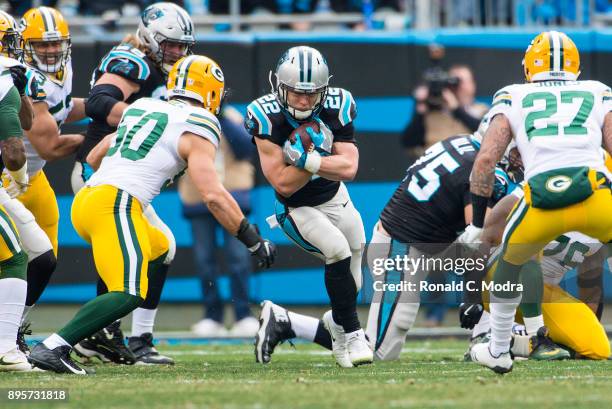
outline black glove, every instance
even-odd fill
[[[273,242],[262,238],[256,225],[250,224],[246,218],[242,220],[236,237],[247,247],[252,256],[256,258],[258,267],[269,268],[274,262],[276,254],[276,247]]]
[[[459,310],[459,316],[460,324],[462,328],[471,329],[478,323],[483,313],[484,309],[483,305],[479,303],[461,303]]]
[[[20,96],[24,96],[26,89],[28,81],[25,73],[26,73],[25,67],[21,66],[14,66],[9,68],[12,77],[13,83],[18,92]]]

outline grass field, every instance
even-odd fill
[[[173,356],[178,362],[174,367],[117,366],[110,364],[96,366],[97,374],[86,377],[37,373],[0,375],[0,388],[68,388],[70,401],[53,404],[36,402],[11,404],[0,398],[0,408],[52,407],[57,408],[212,408],[235,409],[350,408],[354,409],[413,408],[484,408],[491,409],[514,408],[612,408],[612,373],[610,362],[569,361],[552,363],[518,361],[513,372],[504,376],[497,375],[474,364],[461,362],[466,343],[455,340],[434,341],[409,341],[400,361],[381,363],[347,370],[336,367],[328,351],[306,344],[298,344],[295,350],[287,345],[280,346],[270,365],[262,366],[255,363],[251,344],[160,346],[160,350]]]

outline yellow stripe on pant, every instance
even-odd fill
[[[12,220],[2,205],[0,208],[0,263],[13,257],[22,251],[18,232]]]
[[[53,247],[54,254],[57,258],[58,246],[58,237],[59,211],[56,196],[43,170],[41,170],[32,177],[29,182],[30,185],[26,191],[17,198],[33,215],[37,223],[42,229],[48,237]]]
[[[549,336],[556,343],[569,347],[583,357],[598,360],[606,360],[610,355],[610,343],[605,330],[592,310],[584,303],[573,297],[558,286],[544,284],[543,295],[542,312],[545,324],[549,330]],[[487,272],[486,280],[491,281],[497,266],[497,260]],[[518,309],[515,321],[523,324],[523,317]],[[484,292],[483,297],[487,311],[489,296],[488,292]]]
[[[168,241],[161,231],[153,226],[144,218],[141,204],[138,200],[126,192],[108,184],[94,187],[85,187],[78,192],[72,205],[71,216],[73,225],[80,236],[92,245],[94,260],[98,273],[106,285],[109,292],[118,291],[146,298],[148,286],[148,263],[168,251]]]

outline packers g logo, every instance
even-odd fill
[[[545,186],[548,191],[555,193],[560,193],[566,191],[570,187],[572,183],[572,179],[570,177],[563,175],[558,175],[560,176],[555,176],[548,179]]]
[[[216,66],[212,68],[211,72],[214,77],[220,82],[224,82],[224,78],[223,73],[219,67]]]

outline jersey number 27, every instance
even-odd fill
[[[536,128],[535,121],[541,119],[548,119],[558,112],[558,103],[557,96],[550,92],[535,92],[526,95],[522,102],[522,108],[532,108],[536,101],[544,101],[544,109],[530,112],[525,119],[525,130],[529,140],[533,137],[559,135],[559,124],[555,123],[549,122],[546,127]],[[561,100],[561,104],[572,104],[575,99],[580,99],[581,103],[580,108],[570,124],[562,128],[565,135],[585,135],[589,132],[583,125],[591,113],[594,102],[594,97],[592,93],[587,91],[562,91],[560,94]]]

